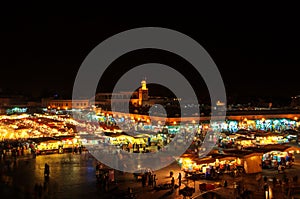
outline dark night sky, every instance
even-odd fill
[[[181,13],[177,11],[167,13],[140,12],[126,17],[127,12],[105,14],[100,11],[106,8],[95,7],[90,10],[86,7],[78,6],[67,13],[63,9],[59,11],[36,9],[27,5],[26,9],[21,6],[1,12],[0,47],[1,72],[0,87],[5,92],[12,91],[30,93],[34,96],[39,96],[51,92],[56,92],[64,96],[70,96],[77,71],[85,57],[95,46],[105,39],[119,32],[132,28],[147,26],[159,26],[177,30],[197,40],[209,53],[217,65],[224,80],[228,96],[234,97],[241,96],[271,96],[288,97],[300,94],[298,69],[300,65],[299,56],[300,32],[298,27],[300,16],[292,10],[263,12],[248,11],[213,13],[205,14],[193,11]],[[188,64],[176,57],[165,52],[153,51],[137,51],[122,57],[112,64],[103,81],[102,91],[108,91],[120,75],[131,67],[143,63],[156,61],[167,64],[184,73],[198,92],[206,92],[200,76],[193,75]]]

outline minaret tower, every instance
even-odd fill
[[[148,89],[146,85],[146,80],[142,80],[141,83],[141,88],[139,88],[139,106],[142,106],[146,100],[147,102],[148,100]]]

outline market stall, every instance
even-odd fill
[[[250,138],[239,136],[241,137],[236,138],[235,140],[235,144],[239,150],[240,149],[241,149],[249,147],[254,147],[256,144],[256,140],[252,138]]]
[[[199,158],[189,155],[185,155],[185,157],[181,157],[178,162],[182,170],[189,174],[193,175],[198,174],[202,175],[206,178],[216,177],[220,174],[225,173],[231,174],[233,176],[237,176],[243,173],[257,173],[262,171],[261,165],[261,161],[263,153],[248,151],[241,151],[232,149],[234,150],[229,150],[223,154],[213,153],[208,156],[203,158]]]
[[[224,151],[224,155],[219,155],[215,158],[217,158],[219,162],[218,164],[221,172],[231,172],[237,170],[238,172],[253,173],[257,173],[262,171],[261,168],[261,161],[263,153],[259,152],[254,152],[249,150],[245,151],[238,150],[232,149],[234,150],[226,150]]]
[[[272,168],[276,169],[280,166],[278,165],[284,166],[284,168],[290,168],[293,164],[295,157],[295,153],[299,153],[300,149],[299,147],[290,146],[280,145],[276,144],[278,145],[267,145],[260,149],[263,153],[262,160],[262,167],[265,168]]]
[[[261,145],[275,144],[288,143],[288,139],[286,138],[284,134],[271,133],[269,132],[267,133],[263,133],[262,135],[262,133],[255,136],[256,140],[256,144]]]

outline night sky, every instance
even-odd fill
[[[174,29],[183,33],[198,41],[209,53],[217,65],[223,78],[229,99],[235,99],[239,97],[289,97],[300,93],[298,69],[300,65],[299,52],[299,15],[292,10],[265,12],[247,11],[215,13],[219,12],[205,13],[192,11],[178,12],[178,9],[169,13],[149,12],[127,13],[101,12],[104,8],[92,8],[77,6],[69,12],[64,10],[54,11],[50,9],[36,9],[26,4],[26,9],[21,6],[5,9],[1,14],[0,45],[1,72],[0,85],[1,93],[23,93],[36,97],[47,96],[56,93],[65,98],[71,97],[73,83],[77,72],[82,62],[89,52],[103,40],[119,32],[133,28],[148,26],[156,26]],[[167,64],[181,72],[188,78],[200,97],[207,95],[207,90],[200,76],[194,75],[192,67],[179,57],[170,53],[156,50],[142,50],[122,56],[112,64],[99,85],[99,90],[109,92],[119,77],[129,69],[137,65],[149,62],[157,62]],[[155,94],[153,90],[152,95],[159,94],[159,88]]]

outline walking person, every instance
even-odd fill
[[[142,177],[142,186],[145,187],[146,185],[147,177],[145,173],[144,173]]]
[[[170,173],[170,178],[173,177],[174,172],[171,170]]]
[[[224,187],[226,188],[228,184],[227,180],[225,180],[224,183]]]
[[[45,177],[49,177],[50,172],[50,168],[48,164],[46,163],[45,162],[44,175]]]
[[[153,185],[154,189],[156,187],[156,183],[157,177],[156,179],[156,174],[154,174],[153,177]]]
[[[153,187],[153,177],[151,173],[149,173],[148,178],[148,186]]]
[[[175,185],[175,181],[174,177],[172,177],[171,182],[171,187],[173,191]]]
[[[82,154],[82,146],[79,146],[79,154]]]
[[[178,176],[178,182],[180,188],[181,185],[181,173],[179,173]]]

